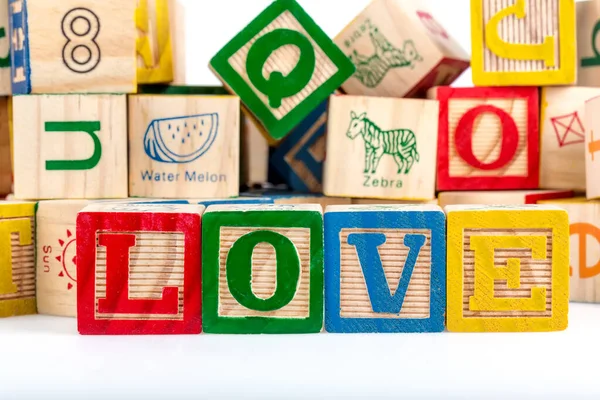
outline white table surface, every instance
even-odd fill
[[[512,334],[395,334],[345,335],[335,334],[291,335],[218,335],[166,336],[79,336],[74,319],[40,316],[17,317],[0,320],[0,399],[75,399],[80,400],[157,399],[166,400],[216,398],[246,398],[265,399],[304,398],[321,399],[325,398],[482,399],[600,399],[600,305],[570,304],[570,328],[565,332]]]

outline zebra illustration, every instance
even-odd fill
[[[399,129],[383,131],[374,123],[366,117],[366,112],[358,115],[353,111],[351,111],[351,120],[346,135],[349,138],[354,140],[358,135],[362,135],[365,147],[365,164],[364,173],[375,173],[379,164],[381,157],[385,154],[392,155],[398,167],[397,174],[408,174],[412,168],[415,162],[419,162],[420,158],[416,147],[417,143],[415,135],[413,131],[408,129]]]

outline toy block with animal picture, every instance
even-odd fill
[[[21,199],[126,198],[128,194],[127,181],[127,118],[126,95],[114,95],[104,94],[92,95],[68,94],[66,95],[44,95],[14,96],[13,103],[14,155],[15,197]]]
[[[240,139],[241,145],[240,155],[241,171],[241,183],[251,188],[255,185],[261,185],[268,182],[269,156],[269,144],[257,122],[252,118],[248,116],[246,112],[241,112],[241,135]]]
[[[440,192],[438,195],[438,201],[440,206],[477,204],[488,205],[512,205],[535,204],[545,201],[556,199],[574,198],[574,192],[567,190],[504,190],[502,191],[460,191]]]
[[[12,94],[10,58],[10,47],[11,39],[9,25],[8,0],[0,0],[0,96],[4,96]]]
[[[410,200],[430,200],[435,198],[435,183],[436,153],[438,130],[438,102],[434,100],[404,99],[354,96],[332,96],[330,100],[327,133],[327,156],[324,168],[324,193],[329,196]]]
[[[136,91],[136,48],[135,1],[109,0],[98,1],[88,0],[36,1],[28,0],[9,0],[9,16],[10,36],[12,41],[11,52],[11,72],[12,90],[14,94],[45,93],[130,93]]]
[[[10,133],[10,120],[12,117],[9,107],[10,99],[9,97],[0,97],[0,197],[5,196],[12,192],[12,183],[13,179],[12,162],[11,142]]]
[[[577,41],[577,54],[578,58],[577,81],[577,86],[592,87],[600,87],[600,49],[597,44],[596,40],[600,31],[600,0],[588,0],[576,2]]]
[[[355,68],[346,56],[301,7],[295,0],[276,0],[243,29],[211,59],[210,68],[233,94],[238,95],[245,106],[263,126],[271,139],[277,141],[285,136],[354,73]]]
[[[383,332],[442,332],[444,328],[446,301],[446,217],[441,207],[432,205],[355,205],[328,207],[325,212],[325,331],[336,333]]]
[[[569,222],[567,212],[555,206],[539,205],[493,206],[477,205],[445,206],[447,217],[447,329],[452,332],[502,332],[557,331],[566,329],[568,322],[569,281]]]
[[[575,0],[523,0],[491,2],[483,0],[471,0],[472,75],[475,86],[529,86],[570,85],[576,82],[577,60],[575,12]]]
[[[586,100],[600,95],[600,88],[584,87],[546,87],[541,90],[541,112],[540,187],[552,189],[572,189],[585,192],[586,184],[585,161],[585,128],[584,121]]]
[[[137,6],[135,18],[138,35],[136,45],[138,62],[137,75],[137,81],[141,84],[167,83],[172,81],[174,76],[173,65],[173,55],[171,43],[171,33],[169,13],[169,4],[171,0],[137,0]]]
[[[434,17],[422,1],[408,0],[373,0],[359,15],[336,36],[334,41],[347,55],[356,67],[356,73],[341,86],[347,94],[386,97],[424,97],[428,89],[434,86],[451,84],[470,65],[469,56]]]
[[[78,213],[77,221],[76,261],[77,265],[77,321],[79,334],[198,334],[201,330],[201,219],[205,207],[198,205],[137,204],[105,202],[90,205]]]
[[[202,268],[203,328],[205,333],[317,333],[322,330],[323,322],[324,271],[323,262],[323,222],[322,209],[318,204],[306,205],[232,205],[210,206],[203,216]]]
[[[36,313],[35,276],[35,252],[34,248],[35,234],[35,210],[36,204],[32,202],[22,202],[0,201],[0,317],[6,317]]]
[[[600,201],[586,201],[585,197],[572,199],[545,201],[541,203],[558,206],[568,212],[570,227],[570,302],[600,303]]]
[[[600,96],[587,100],[585,106],[585,125],[587,129],[585,136],[585,150],[584,148],[586,171],[586,195],[588,199],[595,199],[600,198],[600,181],[598,178],[598,171],[600,171]]]
[[[439,124],[437,189],[441,191],[464,190],[489,190],[536,189],[539,184],[539,118],[538,89],[533,87],[465,88],[438,87],[429,91],[428,96],[440,101]]]
[[[129,99],[129,192],[130,196],[174,198],[219,198],[239,195],[239,162],[240,106],[239,98],[234,96],[170,95],[132,95]]]

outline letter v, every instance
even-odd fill
[[[419,234],[407,234],[404,238],[404,243],[409,249],[405,264],[394,295],[392,295],[386,278],[378,247],[386,242],[386,236],[382,233],[352,233],[348,235],[347,242],[350,245],[355,246],[366,284],[373,311],[379,313],[391,313],[398,314],[402,307],[404,300],[419,253],[425,243],[426,239],[425,235]]]

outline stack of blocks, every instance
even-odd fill
[[[600,273],[598,249],[586,245],[587,235],[600,242],[598,207],[600,185],[593,175],[600,158],[600,83],[593,72],[600,64],[600,55],[594,44],[600,17],[600,0],[576,3],[572,0],[521,0],[494,2],[471,0],[472,60],[419,0],[374,0],[332,40],[294,0],[275,0],[211,59],[210,66],[224,88],[164,86],[176,79],[168,0],[66,0],[56,1],[6,0],[11,57],[0,58],[0,90],[15,97],[0,99],[0,194],[10,191],[14,173],[14,197],[25,201],[0,203],[0,316],[38,313],[75,317],[81,334],[312,333],[327,332],[442,332],[554,331],[567,328],[570,273],[571,300],[600,302],[596,289]],[[253,192],[240,196],[240,186],[264,185],[274,170],[294,193]],[[471,64],[475,88],[457,88],[449,86]],[[10,141],[8,117],[11,113],[14,140]],[[570,247],[569,236],[577,236],[580,245]],[[573,196],[586,190],[588,201]]]

